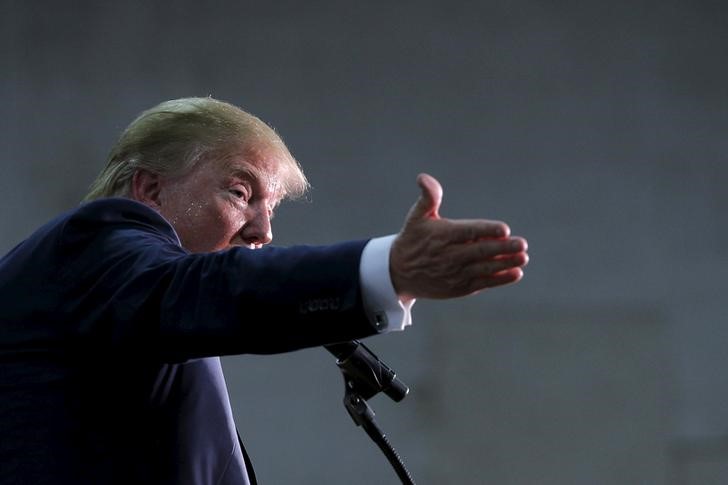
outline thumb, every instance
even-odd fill
[[[417,178],[417,183],[421,189],[421,195],[410,211],[407,219],[416,219],[427,218],[440,219],[439,210],[441,203],[443,194],[443,190],[439,182],[433,177],[424,173],[420,173]]]

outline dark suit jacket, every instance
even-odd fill
[[[242,247],[209,254],[190,254],[181,248],[173,228],[154,210],[128,199],[105,199],[86,204],[49,222],[0,260],[0,484],[212,483],[247,483],[218,356],[243,353],[276,353],[376,334],[363,312],[357,270],[365,240],[322,247],[266,248],[254,251]]]

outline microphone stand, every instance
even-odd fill
[[[398,454],[374,420],[375,413],[366,401],[382,391],[396,402],[402,401],[409,391],[408,387],[397,378],[395,372],[378,359],[365,345],[355,339],[355,341],[326,345],[326,349],[337,357],[337,365],[342,372],[345,384],[344,406],[356,425],[361,426],[368,435],[382,451],[404,485],[415,485],[412,477]]]

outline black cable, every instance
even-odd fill
[[[366,432],[382,451],[394,469],[396,473],[404,485],[415,485],[414,481],[401,458],[394,448],[390,443],[385,435],[373,420],[371,421],[367,420],[362,426]]]
[[[362,427],[367,434],[377,445],[382,451],[404,485],[415,485],[413,480],[403,461],[374,420],[375,413],[364,399],[354,392],[348,389],[345,396],[344,401],[345,407],[356,424]]]

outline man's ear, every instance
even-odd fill
[[[160,194],[161,188],[161,182],[159,174],[154,173],[143,169],[139,169],[134,174],[132,178],[131,189],[132,198],[149,206],[156,210],[161,208]]]

